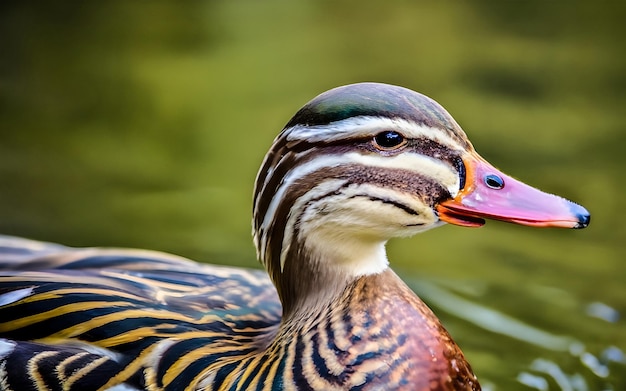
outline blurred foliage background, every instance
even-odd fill
[[[4,233],[78,246],[129,246],[164,250],[207,262],[258,267],[250,237],[251,195],[255,173],[273,138],[300,106],[322,91],[351,82],[376,81],[398,84],[425,93],[443,104],[467,132],[479,152],[496,166],[528,183],[582,203],[592,212],[592,225],[584,231],[538,230],[492,222],[480,230],[447,227],[389,245],[393,265],[431,304],[463,348],[487,390],[538,389],[625,390],[626,322],[618,316],[626,312],[623,208],[626,126],[626,5],[617,1],[392,2],[251,0],[174,2],[120,1],[101,2],[35,2],[4,1],[0,3],[0,231]],[[471,319],[463,300],[447,308],[437,291],[428,289],[429,280],[457,297],[479,305],[471,313],[505,315],[484,324]],[[532,335],[519,339],[507,318],[570,341],[561,347],[548,346]]]

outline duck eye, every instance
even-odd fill
[[[406,143],[406,139],[400,133],[393,131],[385,131],[378,134],[374,137],[374,146],[379,149],[383,150],[387,150],[396,149],[402,146]]]
[[[504,186],[504,181],[500,176],[493,174],[489,174],[484,177],[484,181],[487,187],[497,190],[502,189]]]

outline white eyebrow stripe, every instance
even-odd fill
[[[357,116],[323,125],[296,125],[285,130],[283,135],[287,141],[322,142],[332,142],[344,139],[351,139],[372,136],[381,131],[386,130],[395,130],[401,133],[408,138],[427,138],[455,150],[464,150],[463,146],[443,131],[439,129],[415,123],[404,119],[372,116]]]

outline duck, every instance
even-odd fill
[[[391,269],[384,245],[392,238],[411,236],[446,223],[466,227],[481,227],[488,218],[534,227],[585,228],[591,220],[588,211],[580,205],[532,187],[501,172],[480,156],[451,115],[433,99],[404,87],[378,83],[358,83],[330,89],[308,102],[291,118],[273,142],[258,171],[253,197],[252,237],[263,271],[207,264],[156,251],[113,248],[75,248],[11,236],[0,236],[0,390],[207,390],[407,390],[418,391],[481,390],[480,384],[465,356],[433,312]]]

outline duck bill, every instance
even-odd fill
[[[590,216],[587,210],[581,206],[558,196],[546,193],[541,191],[502,173],[475,153],[464,159],[466,174],[466,181],[464,187],[455,198],[438,203],[437,210],[440,220],[457,225],[471,227],[478,227],[485,224],[485,219],[494,219],[528,226],[545,227],[584,228],[589,224]]]

